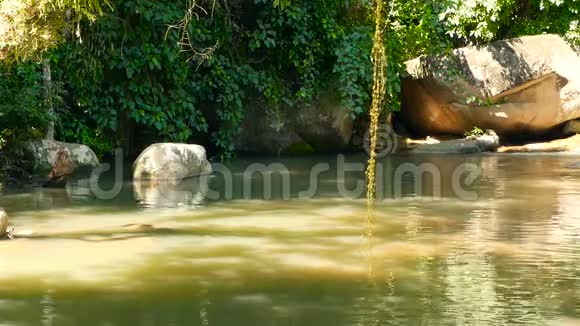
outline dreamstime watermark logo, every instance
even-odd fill
[[[381,158],[386,156],[397,152],[399,144],[399,140],[398,136],[391,127],[392,126],[382,124],[384,125],[379,125],[376,131],[377,133],[377,142],[375,152],[377,158]],[[365,152],[370,156],[371,150],[371,129],[369,128],[366,132],[363,138],[363,147]]]
[[[212,173],[182,180],[133,180],[134,197],[139,201],[147,203],[151,207],[173,202],[185,205],[206,200],[259,199],[268,200],[277,199],[286,200],[315,198],[323,188],[327,192],[329,183],[335,183],[334,196],[352,199],[364,197],[366,192],[365,172],[368,165],[362,162],[347,162],[346,155],[338,154],[332,165],[326,162],[317,163],[308,169],[297,174],[282,162],[250,164],[243,169],[232,170],[229,166],[221,163],[212,164]],[[377,162],[376,179],[377,199],[387,199],[414,198],[408,194],[435,200],[451,196],[459,200],[472,201],[479,199],[472,187],[482,174],[481,168],[475,163],[463,163],[444,173],[437,165],[429,162],[415,163],[386,160]],[[118,149],[115,156],[113,167],[109,164],[104,164],[93,170],[89,179],[88,186],[91,195],[102,200],[110,200],[116,198],[121,193],[125,179],[123,173],[123,151]],[[392,152],[399,140],[395,138],[389,138],[391,142],[381,148],[380,154],[384,156]],[[114,178],[106,178],[109,182],[102,182],[103,176],[108,171]],[[188,169],[177,164],[176,168]]]
[[[124,158],[123,151],[120,147],[115,150],[114,163],[115,168],[114,173],[114,180],[110,189],[104,189],[99,182],[103,174],[111,170],[111,167],[109,163],[102,164],[93,170],[90,177],[90,189],[92,194],[98,199],[109,200],[116,198],[121,193],[124,182],[123,168],[124,164]]]
[[[273,191],[278,191],[278,198],[283,200],[300,199],[312,199],[318,194],[321,184],[330,180],[335,182],[337,196],[344,198],[362,198],[366,193],[366,180],[363,176],[367,166],[360,162],[347,162],[345,155],[337,155],[336,169],[332,169],[329,163],[317,163],[309,169],[306,185],[304,185],[304,177],[300,176],[298,182],[302,187],[294,196],[291,191],[296,180],[292,177],[292,173],[284,164],[278,163],[265,164],[259,163],[250,164],[242,173],[241,184],[237,186],[242,188],[241,199],[273,199]],[[429,194],[428,197],[434,200],[443,198],[443,181],[447,181],[454,197],[460,200],[471,201],[478,200],[477,192],[467,189],[475,184],[482,174],[482,170],[478,165],[471,163],[463,163],[453,169],[451,175],[443,176],[438,166],[432,163],[401,163],[387,168],[382,162],[378,162],[375,182],[377,190],[377,199],[384,199],[390,198],[399,199],[410,193],[419,194]],[[214,200],[233,200],[234,174],[225,164],[213,164],[214,175],[210,176],[206,175],[200,177],[200,183],[206,186],[210,184],[210,178],[219,174],[223,181],[222,192],[210,187],[204,188],[204,194],[207,199]],[[276,176],[279,182],[273,181]],[[325,173],[327,178],[322,178]]]

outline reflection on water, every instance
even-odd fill
[[[377,203],[372,261],[376,287],[368,283],[364,236],[366,206],[363,198],[339,196],[341,185],[353,191],[364,172],[337,173],[336,159],[320,157],[282,160],[290,174],[292,200],[284,201],[274,185],[271,200],[260,199],[263,181],[259,175],[252,176],[252,198],[245,198],[243,172],[253,160],[232,162],[232,200],[212,199],[195,178],[177,186],[153,187],[147,184],[126,184],[119,198],[112,201],[99,200],[80,183],[67,190],[38,190],[0,196],[0,204],[10,212],[16,230],[31,230],[31,235],[16,241],[0,242],[0,325],[441,325],[457,324],[480,325],[552,325],[578,324],[574,319],[580,317],[580,241],[580,169],[576,168],[579,157],[567,156],[482,156],[392,157],[382,162],[383,195]],[[441,171],[441,181],[425,177],[420,188],[415,187],[414,175],[403,176],[401,196],[395,194],[389,179],[399,165],[410,162],[435,164]],[[465,162],[476,164],[482,169],[481,177],[465,189],[477,192],[477,201],[457,200],[450,177],[456,167]],[[311,186],[311,168],[324,161],[330,169],[318,176],[315,194],[307,199],[298,195]],[[227,180],[218,174],[209,180],[208,188],[224,194]],[[132,224],[147,224],[152,228],[127,228]],[[362,162],[363,157],[348,157],[349,162]],[[442,196],[433,197],[437,182]]]
[[[207,186],[207,179],[201,178],[190,178],[177,183],[169,181],[149,181],[135,180],[133,183],[134,195],[136,200],[141,207],[150,208],[158,208],[197,207],[203,204],[206,198]]]

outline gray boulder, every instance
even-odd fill
[[[353,133],[354,125],[350,110],[344,107],[334,98],[328,95],[323,95],[312,105],[296,110],[295,125],[295,132],[317,152],[334,152],[346,150],[350,148],[350,144]]]
[[[484,152],[495,151],[500,146],[500,142],[499,138],[494,131],[488,130],[484,135],[477,137],[470,137],[463,139],[459,139],[446,141],[442,141],[438,143],[427,143],[416,146],[409,152],[416,154],[475,154]]]
[[[29,143],[27,147],[28,154],[31,158],[33,166],[32,169],[34,175],[42,178],[46,178],[50,181],[61,181],[67,177],[79,173],[90,172],[99,165],[99,161],[95,153],[87,145],[60,142],[51,140],[40,140]]]
[[[499,41],[488,44],[457,49],[449,56],[438,56],[417,58],[406,63],[410,77],[403,80],[403,107],[401,115],[405,123],[421,134],[461,134],[475,127],[494,130],[500,134],[542,134],[563,123],[580,117],[580,56],[558,35],[538,35]]]
[[[133,178],[136,180],[172,180],[179,181],[186,178],[212,173],[211,166],[206,157],[206,149],[202,146],[189,144],[173,143],[158,143],[150,146],[145,149],[136,160],[133,166]]]
[[[467,137],[466,140],[473,140],[481,150],[482,152],[486,152],[493,151],[497,150],[500,145],[500,140],[498,136],[495,131],[491,130],[487,130],[484,135]]]
[[[0,237],[6,234],[8,226],[8,215],[4,209],[0,208]]]

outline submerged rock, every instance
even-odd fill
[[[158,143],[150,146],[145,149],[136,160],[133,166],[133,176],[134,180],[174,180],[179,181],[191,177],[209,174],[213,171],[207,159],[205,147],[198,145],[175,143]]]
[[[401,116],[405,123],[420,134],[461,134],[475,127],[495,130],[499,135],[526,134],[541,134],[569,120],[580,118],[580,56],[558,35],[538,35],[499,41],[488,44],[456,49],[450,56],[422,57],[407,62],[407,69],[411,77],[404,80],[402,89],[403,95],[403,105]]]
[[[90,173],[93,169],[99,165],[99,161],[95,153],[86,145],[67,143],[49,140],[42,140],[29,143],[27,148],[33,164],[32,171],[34,175],[51,182],[61,182],[73,174]]]

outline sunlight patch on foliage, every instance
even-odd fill
[[[109,0],[102,1],[98,0],[3,0],[0,4],[0,59],[11,59],[18,60],[37,59],[46,51],[54,47],[65,38],[66,29],[74,30],[74,24],[79,22],[81,18],[87,18],[92,21],[103,11],[105,7],[110,8]]]

